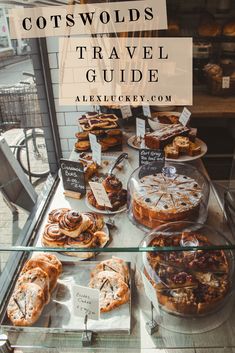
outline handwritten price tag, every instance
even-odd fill
[[[191,116],[191,112],[185,107],[183,110],[183,111],[180,116],[179,121],[182,125],[186,126],[188,123]]]
[[[143,105],[143,115],[147,117],[151,117],[150,105],[149,107],[149,105],[145,105],[144,107]]]
[[[95,134],[89,133],[89,139],[91,147],[91,150],[94,145],[95,144],[97,143],[97,138]]]
[[[92,152],[92,157],[93,161],[94,161],[99,165],[101,165],[101,145],[97,142],[97,138],[96,135],[92,134],[89,134],[89,138]]]
[[[83,195],[86,191],[86,186],[84,174],[84,168],[82,164],[83,163],[62,159],[60,160],[61,169],[61,173],[63,182],[64,190],[74,191]]]
[[[144,273],[142,273],[142,278],[145,290],[145,292],[147,296],[152,303],[158,314],[160,315],[159,304],[157,298],[157,296],[156,291],[152,285],[146,277]]]
[[[90,287],[85,287],[77,285],[72,286],[72,291],[73,311],[74,315],[80,317],[84,317],[87,315],[89,319],[98,320],[99,320],[100,316],[99,297],[100,294],[98,289],[88,288]]]
[[[228,76],[227,78],[226,76],[222,78],[222,87],[223,89],[227,89],[230,88],[230,77]]]
[[[99,143],[95,143],[97,144],[94,144],[92,151],[92,157],[93,161],[95,161],[100,167],[101,163],[101,145]]]
[[[132,113],[131,108],[128,104],[127,106],[121,106],[121,110],[122,118],[125,119],[126,119],[132,116]]]
[[[112,206],[103,185],[101,183],[93,182],[89,182],[89,184],[91,188],[97,202],[100,206],[104,206],[109,207],[111,208]]]
[[[144,137],[145,135],[145,121],[144,119],[136,118],[136,136],[141,137],[145,138]]]

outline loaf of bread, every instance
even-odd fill
[[[57,280],[62,271],[62,265],[55,255],[43,253],[45,254],[39,254],[26,262],[20,274],[8,304],[7,311],[8,317],[14,326],[32,326],[39,318],[45,305],[49,303],[50,299],[50,295],[52,291],[56,286]]]

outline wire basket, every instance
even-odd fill
[[[28,128],[41,127],[42,125],[41,117],[37,93],[36,85],[32,83],[33,84],[20,84],[13,86],[4,87],[0,87],[0,128],[5,131],[14,128]]]

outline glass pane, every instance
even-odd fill
[[[50,172],[55,172],[55,163],[54,146],[52,140],[52,134],[50,130],[46,97],[42,77],[42,67],[39,58],[37,44],[35,40],[30,41],[25,39],[11,39],[9,31],[9,10],[13,5],[1,4],[0,9],[0,132],[1,140],[0,153],[1,173],[0,183],[1,187],[0,204],[0,225],[2,230],[0,238],[0,243],[8,246],[19,244],[19,239],[24,239],[23,234],[28,226],[28,218],[44,187],[48,176]],[[7,254],[3,257],[2,266],[5,262]],[[48,159],[48,151],[50,151],[50,155]]]

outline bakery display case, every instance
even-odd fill
[[[207,326],[211,319],[212,327],[218,326],[228,318],[228,309],[233,301],[234,291],[234,254],[232,250],[221,250],[213,246],[224,245],[229,248],[230,242],[223,234],[212,228],[202,224],[181,221],[161,226],[148,234],[143,240],[140,245],[142,247],[172,248],[172,251],[164,252],[144,252],[142,255],[142,263],[140,267],[144,280],[150,283],[144,286],[148,295],[148,285],[152,286],[157,298],[161,319],[160,324],[171,330],[186,333],[188,328],[189,332],[202,332],[212,328]],[[176,252],[179,245],[182,249],[182,251]],[[203,248],[197,251],[197,247]],[[184,252],[183,248],[188,249]],[[192,248],[190,251],[188,247]]]

